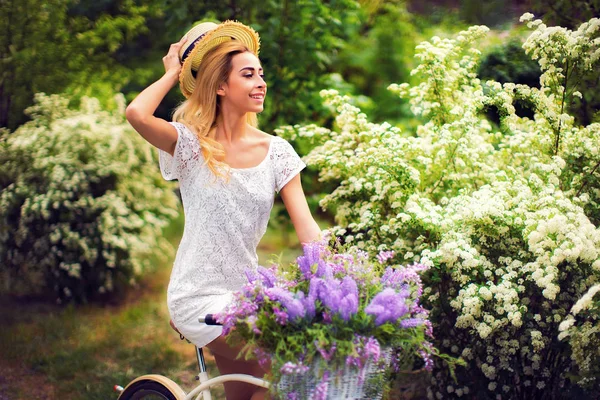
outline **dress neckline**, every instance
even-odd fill
[[[273,141],[275,140],[275,136],[271,136],[267,153],[260,163],[254,166],[242,168],[236,168],[232,167],[227,164],[227,167],[232,171],[242,172],[249,171],[257,169],[267,162],[267,161],[270,157],[271,154]]]

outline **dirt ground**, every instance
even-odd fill
[[[38,373],[20,365],[10,365],[4,360],[0,359],[0,400],[52,400],[56,399],[54,386],[49,382],[43,374]]]

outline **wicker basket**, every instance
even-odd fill
[[[386,367],[389,366],[391,358],[391,350],[384,350],[380,362],[373,362],[370,359],[362,369],[345,366],[343,370],[335,371],[329,371],[329,375],[327,381],[327,392],[326,399],[331,400],[380,400],[383,395],[383,389],[382,380],[384,377]],[[299,399],[305,400],[310,400],[314,398],[317,385],[322,381],[323,371],[319,370],[317,361],[315,362],[306,373],[300,374],[284,375],[277,386],[279,391],[286,393],[291,391],[295,391]]]

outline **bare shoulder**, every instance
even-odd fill
[[[276,137],[276,136],[267,133],[257,128],[253,127],[251,127],[252,136],[254,140],[255,140],[257,145],[264,145],[268,146],[272,139]]]

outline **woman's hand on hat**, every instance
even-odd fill
[[[171,44],[170,48],[167,54],[162,58],[165,69],[165,72],[170,72],[170,71],[174,72],[178,75],[181,69],[181,62],[179,58],[179,50],[187,40],[187,36],[184,36],[179,42]]]

